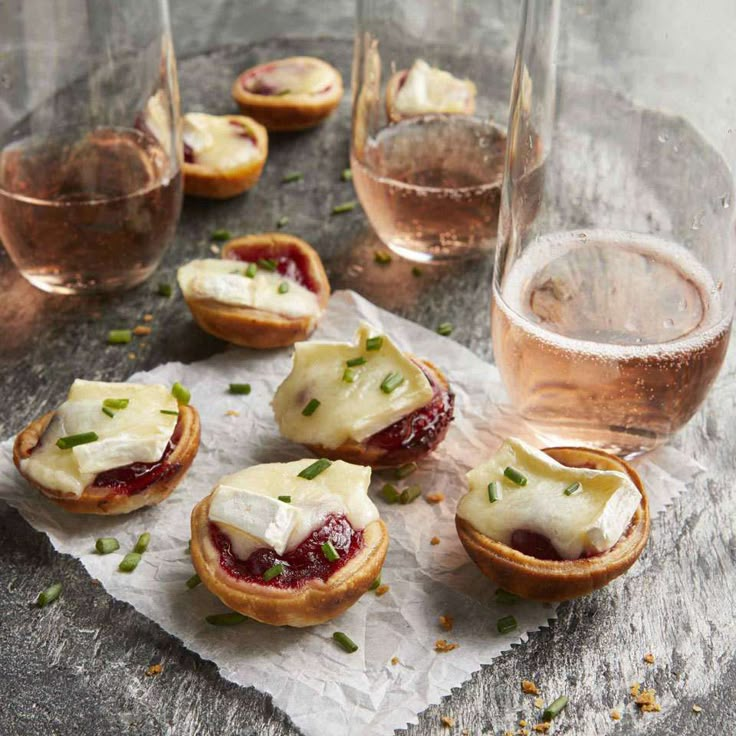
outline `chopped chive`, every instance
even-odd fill
[[[268,569],[263,573],[262,577],[265,582],[268,582],[274,578],[280,576],[284,571],[284,565],[281,563],[277,563]]]
[[[333,635],[333,639],[338,643],[340,647],[348,653],[353,653],[358,650],[358,646],[345,634],[342,632],[335,632]]]
[[[258,265],[252,261],[247,267],[245,271],[245,276],[249,278],[254,278],[257,272]]]
[[[347,367],[349,368],[345,368],[342,379],[344,382],[351,383],[355,382],[356,373],[354,369]]]
[[[272,272],[276,271],[278,263],[273,259],[266,258],[262,258],[257,260],[257,265],[267,271]]]
[[[289,495],[282,495],[278,496],[278,500],[279,500],[285,503],[291,503],[292,497]]]
[[[58,438],[56,442],[57,447],[63,450],[72,448],[76,446],[93,442],[99,440],[98,435],[94,432],[87,432],[81,433]]]
[[[581,483],[576,481],[572,483],[563,490],[564,495],[569,496],[573,495],[579,492],[582,488]]]
[[[157,290],[159,295],[163,297],[170,298],[172,295],[172,287],[169,283],[163,282],[159,282]]]
[[[145,553],[149,545],[151,536],[149,532],[145,532],[140,535],[134,547],[134,553],[142,554]]]
[[[101,410],[105,414],[110,418],[114,418],[115,414],[112,410],[108,408],[103,406]]]
[[[341,179],[344,181],[349,182],[347,181],[352,181],[353,177],[352,169],[348,168],[344,168],[341,174]]]
[[[101,555],[109,554],[119,549],[120,545],[117,539],[112,537],[104,537],[96,539],[95,547],[96,551]]]
[[[397,503],[399,500],[401,495],[394,485],[386,482],[382,488],[380,493],[386,502],[392,504]]]
[[[134,571],[140,562],[142,556],[141,553],[135,552],[129,552],[125,556],[118,566],[119,571],[127,573]]]
[[[509,592],[499,587],[495,592],[495,602],[505,605],[512,605],[516,603],[520,600],[520,596]]]
[[[205,620],[208,624],[216,626],[227,626],[239,624],[247,620],[247,617],[237,612],[232,611],[227,613],[215,614],[209,615],[205,617]]]
[[[190,391],[183,386],[180,382],[175,382],[172,387],[171,394],[176,398],[178,405],[188,405],[191,397]]]
[[[36,600],[36,606],[40,608],[46,606],[56,600],[60,595],[62,588],[62,583],[55,583],[50,586],[39,593]]]
[[[129,329],[120,329],[118,330],[109,330],[107,340],[108,344],[126,344],[131,342],[132,338],[132,331]]]
[[[354,367],[362,365],[367,362],[366,358],[362,356],[345,361],[348,367]]]
[[[276,228],[280,229],[287,225],[289,221],[289,217],[287,216],[282,216],[277,220],[276,224]]]
[[[437,333],[442,336],[448,336],[452,334],[454,328],[452,323],[446,322],[440,324],[437,328]]]
[[[117,410],[121,410],[127,408],[129,404],[129,399],[125,398],[108,398],[103,400],[103,406],[110,409]]]
[[[383,342],[383,336],[376,336],[374,337],[367,338],[366,343],[366,351],[375,351],[379,350],[382,346]]]
[[[223,229],[217,229],[212,232],[211,236],[211,240],[216,241],[226,241],[232,238],[230,231]]]
[[[241,395],[249,395],[251,392],[251,385],[248,383],[230,383],[228,390],[230,394]]]
[[[339,554],[334,547],[331,541],[329,540],[321,545],[321,549],[325,557],[328,561],[333,562],[340,558]]]
[[[279,285],[277,291],[280,294],[284,294],[288,292],[289,290],[289,286],[288,282],[284,281],[282,281]]]
[[[169,415],[178,416],[179,412],[174,410],[163,409],[159,411],[162,414]]]
[[[488,497],[490,503],[494,503],[502,498],[500,491],[498,481],[493,481],[488,484]]]
[[[378,264],[383,265],[387,265],[392,262],[392,257],[390,253],[386,251],[381,250],[377,250],[374,254],[374,261]]]
[[[305,406],[302,411],[302,416],[309,416],[313,415],[321,403],[318,399],[312,398]]]
[[[517,485],[521,486],[525,486],[527,483],[527,479],[524,475],[514,468],[509,466],[504,469],[504,476],[510,480]]]
[[[405,379],[400,373],[392,372],[387,374],[380,386],[381,391],[387,394],[391,393],[403,383]]]
[[[333,215],[347,213],[353,210],[357,205],[357,201],[354,200],[340,204],[333,207],[331,212]]]
[[[304,177],[302,172],[294,171],[295,172],[288,173],[281,179],[282,183],[291,183],[303,180]],[[282,94],[289,93],[287,92]]]
[[[415,472],[418,467],[415,462],[411,462],[401,466],[395,470],[395,477],[400,480],[405,478],[409,476]]]
[[[568,697],[563,695],[559,697],[544,709],[542,716],[543,721],[550,721],[557,717],[560,713],[568,704]]]
[[[503,634],[508,633],[512,631],[518,627],[517,621],[513,615],[508,615],[501,618],[497,620],[497,629],[499,633]]]
[[[379,575],[371,584],[369,588],[370,591],[377,589],[381,584],[381,576],[379,573]]]
[[[316,461],[302,470],[297,476],[309,480],[311,480],[331,466],[331,461],[323,458]]]
[[[423,274],[422,270],[418,266],[414,266],[411,270],[412,275],[417,278],[422,276]]]
[[[195,573],[188,579],[185,584],[188,589],[192,589],[198,586],[201,582],[199,575]]]
[[[399,500],[400,504],[405,505],[411,503],[418,498],[421,494],[421,487],[418,485],[412,485],[402,490]]]

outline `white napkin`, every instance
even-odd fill
[[[376,502],[390,532],[391,543],[382,578],[391,589],[381,598],[370,592],[338,620],[310,629],[273,628],[251,621],[230,628],[207,625],[205,615],[226,610],[202,585],[190,591],[183,584],[193,573],[187,548],[191,507],[225,474],[255,463],[293,460],[307,455],[305,449],[279,437],[269,402],[290,367],[289,350],[263,352],[234,349],[192,365],[170,363],[130,378],[135,382],[171,384],[178,380],[188,387],[202,420],[202,442],[194,465],[176,492],[159,506],[123,517],[84,517],[66,513],[31,489],[12,466],[11,440],[0,446],[0,497],[16,508],[33,527],[46,533],[57,550],[77,557],[113,596],[131,604],[200,655],[216,663],[225,679],[265,691],[307,736],[382,735],[417,721],[417,714],[468,679],[478,669],[555,617],[555,606],[521,602],[511,608],[494,603],[494,586],[470,562],[455,533],[454,512],[467,470],[492,453],[503,438],[511,434],[534,440],[532,432],[502,403],[504,393],[497,370],[457,343],[380,309],[352,292],[336,292],[315,338],[348,341],[363,318],[395,338],[404,349],[435,362],[449,378],[456,393],[456,419],[444,443],[410,479],[425,490],[444,493],[447,500],[433,506],[421,498],[406,506],[389,506],[379,497]],[[695,461],[670,448],[662,448],[638,463],[654,515],[663,510],[701,468]],[[133,574],[118,573],[117,564],[143,531],[152,533],[149,549]],[[121,551],[103,557],[94,553],[94,542],[100,536],[117,536]],[[330,638],[337,629],[347,633],[361,648],[347,655]],[[519,630],[502,636],[496,632],[496,619],[511,612],[518,620]],[[230,382],[251,383],[250,396],[232,396],[226,391]],[[452,651],[438,654],[433,646],[438,638],[460,645]],[[456,623],[450,632],[439,627],[438,616],[451,615]],[[375,473],[371,491],[375,494],[385,480]]]

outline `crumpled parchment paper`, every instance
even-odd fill
[[[250,620],[233,628],[207,625],[205,615],[226,610],[202,585],[190,591],[184,583],[194,572],[187,552],[190,510],[223,475],[252,464],[296,459],[308,455],[304,449],[280,437],[268,403],[290,367],[290,350],[260,352],[234,349],[190,366],[173,362],[131,377],[132,381],[170,384],[178,380],[190,389],[202,419],[202,442],[192,469],[175,493],[159,506],[123,517],[82,517],[64,512],[32,490],[12,467],[11,440],[0,446],[0,497],[17,509],[33,527],[46,533],[57,551],[76,556],[113,597],[126,601],[205,658],[215,662],[226,679],[270,693],[274,701],[307,736],[381,735],[416,721],[417,714],[471,677],[472,673],[555,617],[555,606],[522,602],[509,608],[494,603],[494,587],[469,560],[455,533],[454,512],[467,470],[492,453],[503,438],[511,434],[535,441],[533,433],[503,404],[504,392],[497,370],[455,342],[380,309],[352,292],[335,293],[315,339],[350,340],[361,318],[388,333],[413,354],[430,358],[447,374],[456,393],[456,419],[444,443],[409,480],[429,492],[445,493],[445,501],[432,506],[422,498],[407,506],[389,506],[378,497],[376,501],[392,539],[382,578],[391,589],[380,598],[371,591],[338,620],[310,629],[273,628]],[[648,488],[652,513],[660,513],[702,468],[677,450],[664,447],[636,464]],[[151,532],[151,544],[133,574],[117,572],[119,561],[145,529]],[[94,553],[94,542],[100,536],[116,536],[122,545],[119,552],[103,556]],[[347,655],[330,638],[336,629],[347,633],[361,648]],[[502,636],[496,632],[496,619],[510,612],[518,619],[519,630]],[[226,391],[230,382],[251,383],[250,396],[232,396]],[[437,624],[439,615],[453,615],[455,627],[448,633]],[[433,647],[440,637],[460,646],[440,654]],[[376,472],[371,492],[375,495],[385,480]]]

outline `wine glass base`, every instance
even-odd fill
[[[417,248],[407,246],[394,240],[387,239],[382,242],[394,253],[408,260],[419,263],[443,263],[477,259],[490,256],[493,252],[493,244],[475,247],[465,246],[436,246],[428,245]]]
[[[75,273],[66,273],[62,274],[38,271],[20,271],[21,275],[33,286],[44,292],[61,295],[84,295],[101,294],[125,291],[133,288],[148,279],[155,269],[156,265],[128,273],[123,276],[107,277],[96,277],[91,275]]]

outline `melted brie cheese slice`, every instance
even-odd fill
[[[433,398],[433,387],[419,366],[403,354],[387,335],[382,335],[382,344],[379,350],[366,350],[367,339],[379,334],[364,322],[358,330],[354,344],[310,341],[296,343],[291,372],[278,389],[271,404],[282,435],[296,442],[334,448],[349,440],[361,442],[426,404]],[[385,393],[380,387],[389,374],[399,374],[404,381],[390,393]],[[345,382],[344,377],[347,360],[364,357],[365,364],[353,367],[354,382]],[[311,416],[304,416],[303,409],[314,398],[321,403]]]
[[[227,305],[253,308],[295,318],[302,317],[319,317],[321,311],[318,300],[315,294],[295,281],[277,273],[264,270],[259,268],[251,279],[244,274],[249,264],[234,260],[214,259],[204,259],[193,261],[179,268],[177,276],[180,287],[186,298],[201,299],[210,299]],[[283,283],[288,283],[288,291],[280,294],[279,287]]]
[[[192,149],[195,163],[212,169],[227,170],[246,165],[257,159],[260,155],[256,144],[252,139],[242,135],[244,131],[225,116],[218,116],[201,113],[187,113],[183,118],[183,142]]]
[[[326,90],[334,81],[334,73],[329,67],[304,61],[296,61],[292,62],[275,64],[269,68],[261,69],[250,86],[252,90],[265,89],[274,90],[271,94],[282,95],[296,95],[303,94],[312,95]]]
[[[297,546],[315,530],[321,527],[326,517],[332,514],[345,516],[355,530],[361,530],[379,517],[377,509],[368,496],[371,473],[370,468],[337,461],[313,479],[307,480],[298,476],[303,469],[314,463],[314,458],[290,462],[257,465],[222,478],[213,493],[208,516],[230,539],[233,551],[238,558],[247,559],[257,548],[270,547],[280,554]],[[290,503],[279,500],[278,496],[290,496]]]
[[[46,488],[79,496],[98,473],[135,462],[153,463],[160,460],[177,423],[177,417],[170,414],[162,414],[160,410],[177,411],[177,402],[167,387],[160,385],[94,382],[77,379],[70,389],[67,400],[59,407],[37,446],[28,458],[21,460],[21,470],[30,478]],[[65,450],[59,449],[55,443],[60,437],[95,431],[99,440]],[[126,398],[130,401],[125,409],[115,410],[111,418],[102,411],[103,400]]]
[[[414,62],[394,100],[394,110],[403,115],[416,115],[438,113],[466,113],[470,102],[475,96],[477,90],[471,81],[458,79],[451,74],[438,68],[429,66],[425,61],[419,59]]]
[[[526,530],[545,536],[563,559],[577,559],[584,555],[604,552],[614,546],[628,526],[641,501],[641,495],[631,479],[625,473],[566,467],[544,453],[516,439],[508,439],[494,457],[468,472],[469,491],[458,503],[457,514],[480,532],[497,541],[510,545],[513,531]],[[504,470],[511,465],[528,479],[526,486],[518,486],[504,476]],[[501,498],[492,504],[488,499],[488,484],[494,481],[499,485]],[[564,495],[564,489],[578,481],[583,489],[570,496]]]

